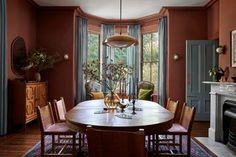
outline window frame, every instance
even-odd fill
[[[146,32],[141,34],[141,51],[140,49],[141,55],[140,59],[141,63],[140,72],[141,81],[143,81],[143,69],[144,63],[148,63],[150,64],[150,68],[151,69],[153,69],[151,68],[153,63],[155,63],[159,64],[159,59],[158,57],[157,61],[151,60],[153,61],[148,62],[144,62],[143,54],[144,56],[143,47],[144,49],[143,40],[143,36],[149,34],[151,34],[151,39],[153,39],[153,33],[157,33],[158,35],[158,31],[149,31],[151,32]],[[151,70],[150,71],[150,78],[152,78],[152,74]],[[157,72],[158,76],[159,78],[159,68]],[[152,57],[153,55],[153,50],[151,49],[152,50],[151,55]],[[153,46],[153,43],[150,44],[152,44],[151,47]],[[158,87],[158,84],[157,85]]]

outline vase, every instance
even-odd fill
[[[105,96],[104,100],[105,106],[106,104],[107,109],[116,109],[120,101],[120,98],[119,97],[115,92],[111,91]]]
[[[35,80],[38,82],[42,81],[41,80],[41,74],[38,72],[37,71],[34,75]]]
[[[217,82],[219,82],[219,81],[223,75],[219,73],[218,73],[214,76],[214,80]]]

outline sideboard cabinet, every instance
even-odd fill
[[[47,82],[24,82],[17,80],[12,80],[14,81],[9,81],[9,100],[8,117],[9,123],[8,123],[10,132],[16,129],[21,128],[25,128],[25,125],[30,122],[36,119],[37,119],[37,106],[42,106],[46,105],[47,101]]]

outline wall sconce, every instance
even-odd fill
[[[223,54],[225,51],[225,47],[224,46],[220,46],[216,48],[216,52],[219,54]]]
[[[178,61],[180,57],[179,54],[175,53],[173,56],[173,58],[176,62],[177,59]]]
[[[69,55],[68,54],[64,54],[63,58],[65,59],[63,60],[68,60],[69,59]]]

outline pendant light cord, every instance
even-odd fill
[[[121,23],[122,13],[122,0],[120,0],[120,36],[122,33]]]

